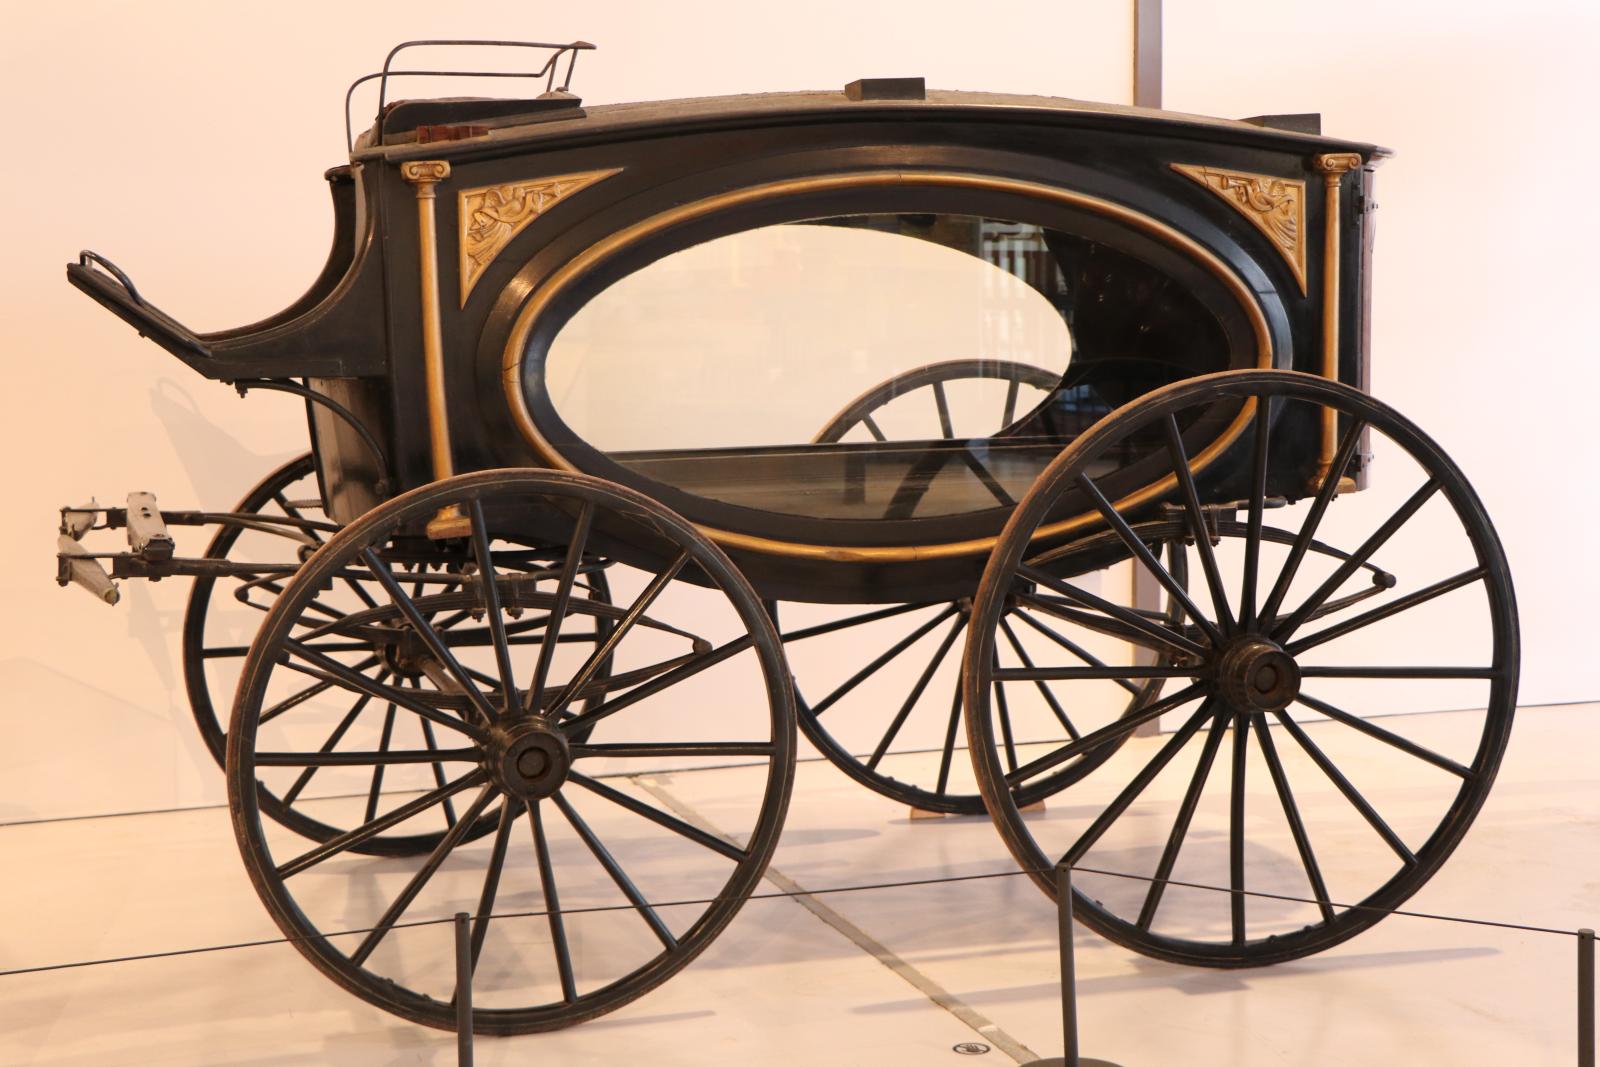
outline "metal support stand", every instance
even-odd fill
[[[1020,1067],[1119,1067],[1115,1064],[1101,1059],[1079,1057],[1075,987],[1075,967],[1071,867],[1064,861],[1056,866],[1056,886],[1058,898],[1058,932],[1059,940],[1064,1057],[1050,1057],[1029,1062]]]
[[[454,917],[454,933],[456,968],[456,994],[455,999],[458,1054],[457,1067],[473,1067],[472,986],[473,973],[469,916],[467,912],[457,912]]]
[[[1578,937],[1578,1067],[1596,1067],[1596,1030],[1595,931],[1591,929],[1580,929]]]

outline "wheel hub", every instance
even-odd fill
[[[1217,667],[1218,689],[1235,709],[1248,712],[1276,712],[1286,707],[1298,697],[1301,677],[1296,661],[1276,643],[1256,635],[1249,635],[1233,642],[1224,648]]]
[[[572,760],[566,737],[545,718],[534,716],[497,729],[485,753],[484,765],[492,780],[508,794],[527,800],[545,798],[557,792],[567,779]]]

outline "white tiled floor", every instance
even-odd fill
[[[824,896],[817,914],[793,900],[754,900],[702,958],[656,991],[610,1016],[560,1033],[477,1042],[478,1063],[600,1064],[647,1057],[655,1065],[726,1063],[894,1065],[967,1062],[951,1046],[979,1040],[993,1046],[990,1062],[1060,1051],[1053,912],[1044,898],[1022,878]],[[1216,973],[1139,958],[1080,929],[1076,942],[1084,1051],[1125,1065],[1564,1064],[1574,1059],[1574,946],[1570,939],[1396,917],[1320,956],[1263,970]],[[285,945],[0,978],[0,1064],[452,1064],[455,1038],[391,1018],[333,987]],[[0,969],[275,936],[240,867],[225,810],[206,810],[0,827]],[[1600,705],[1522,711],[1495,790],[1464,845],[1408,906],[1420,910],[1572,928],[1600,923]],[[905,810],[863,791],[823,762],[802,763],[774,877],[811,888],[1006,870],[1012,861],[985,819],[908,820]],[[712,825],[747,771],[725,770],[660,778],[653,784]],[[1385,811],[1405,810],[1408,783],[1394,781],[1369,794]],[[1416,728],[1444,738],[1458,722],[1441,714]],[[443,926],[406,935],[448,938]]]

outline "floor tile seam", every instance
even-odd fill
[[[982,1039],[1020,1064],[1038,1060],[1038,1055],[994,1022],[950,992],[846,917],[814,896],[807,895],[804,887],[769,863],[764,878],[784,893],[797,894],[791,898],[816,918],[926,997],[932,1003],[950,1014],[970,1028]],[[725,840],[732,840],[702,814],[669,790],[661,780],[653,776],[639,776],[634,783],[673,809],[680,818]]]

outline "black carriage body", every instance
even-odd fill
[[[1226,338],[1226,367],[1267,366],[1321,373],[1358,386],[1367,382],[1371,175],[1384,150],[1255,122],[1237,122],[1054,99],[934,92],[912,99],[877,99],[872,82],[848,92],[779,94],[586,108],[573,101],[432,101],[392,104],[353,152],[351,165],[328,172],[336,209],[334,252],[316,286],[292,308],[256,326],[199,339],[209,356],[185,360],[214,379],[299,378],[363,422],[388,453],[383,463],[339,411],[307,404],[329,513],[346,523],[387,495],[436,480],[429,404],[446,409],[453,471],[545,465],[599,475],[657,497],[712,534],[767,596],[810,600],[887,601],[969,591],[1010,509],[998,505],[960,513],[844,520],[728,503],[615,461],[561,421],[542,386],[542,356],[561,326],[608,286],[667,255],[720,237],[775,223],[871,214],[983,216],[1071,230],[1162,267],[1201,295]],[[1293,500],[1315,484],[1327,451],[1324,429],[1303,412],[1276,425],[1269,492]],[[784,457],[735,447],[696,454],[697,470],[784,488]],[[1222,420],[1204,443],[1218,446],[1201,491],[1214,503],[1244,497],[1242,451]],[[443,161],[449,174],[432,186],[437,249],[430,258],[421,247],[418,184],[403,173],[406,163]],[[431,393],[425,369],[423,278],[436,271],[444,382]],[[482,246],[482,203],[527,199],[531,192],[549,203]],[[1066,516],[1058,540],[1085,529]],[[1364,479],[1364,456],[1346,474]],[[658,399],[670,419],[674,396]]]

